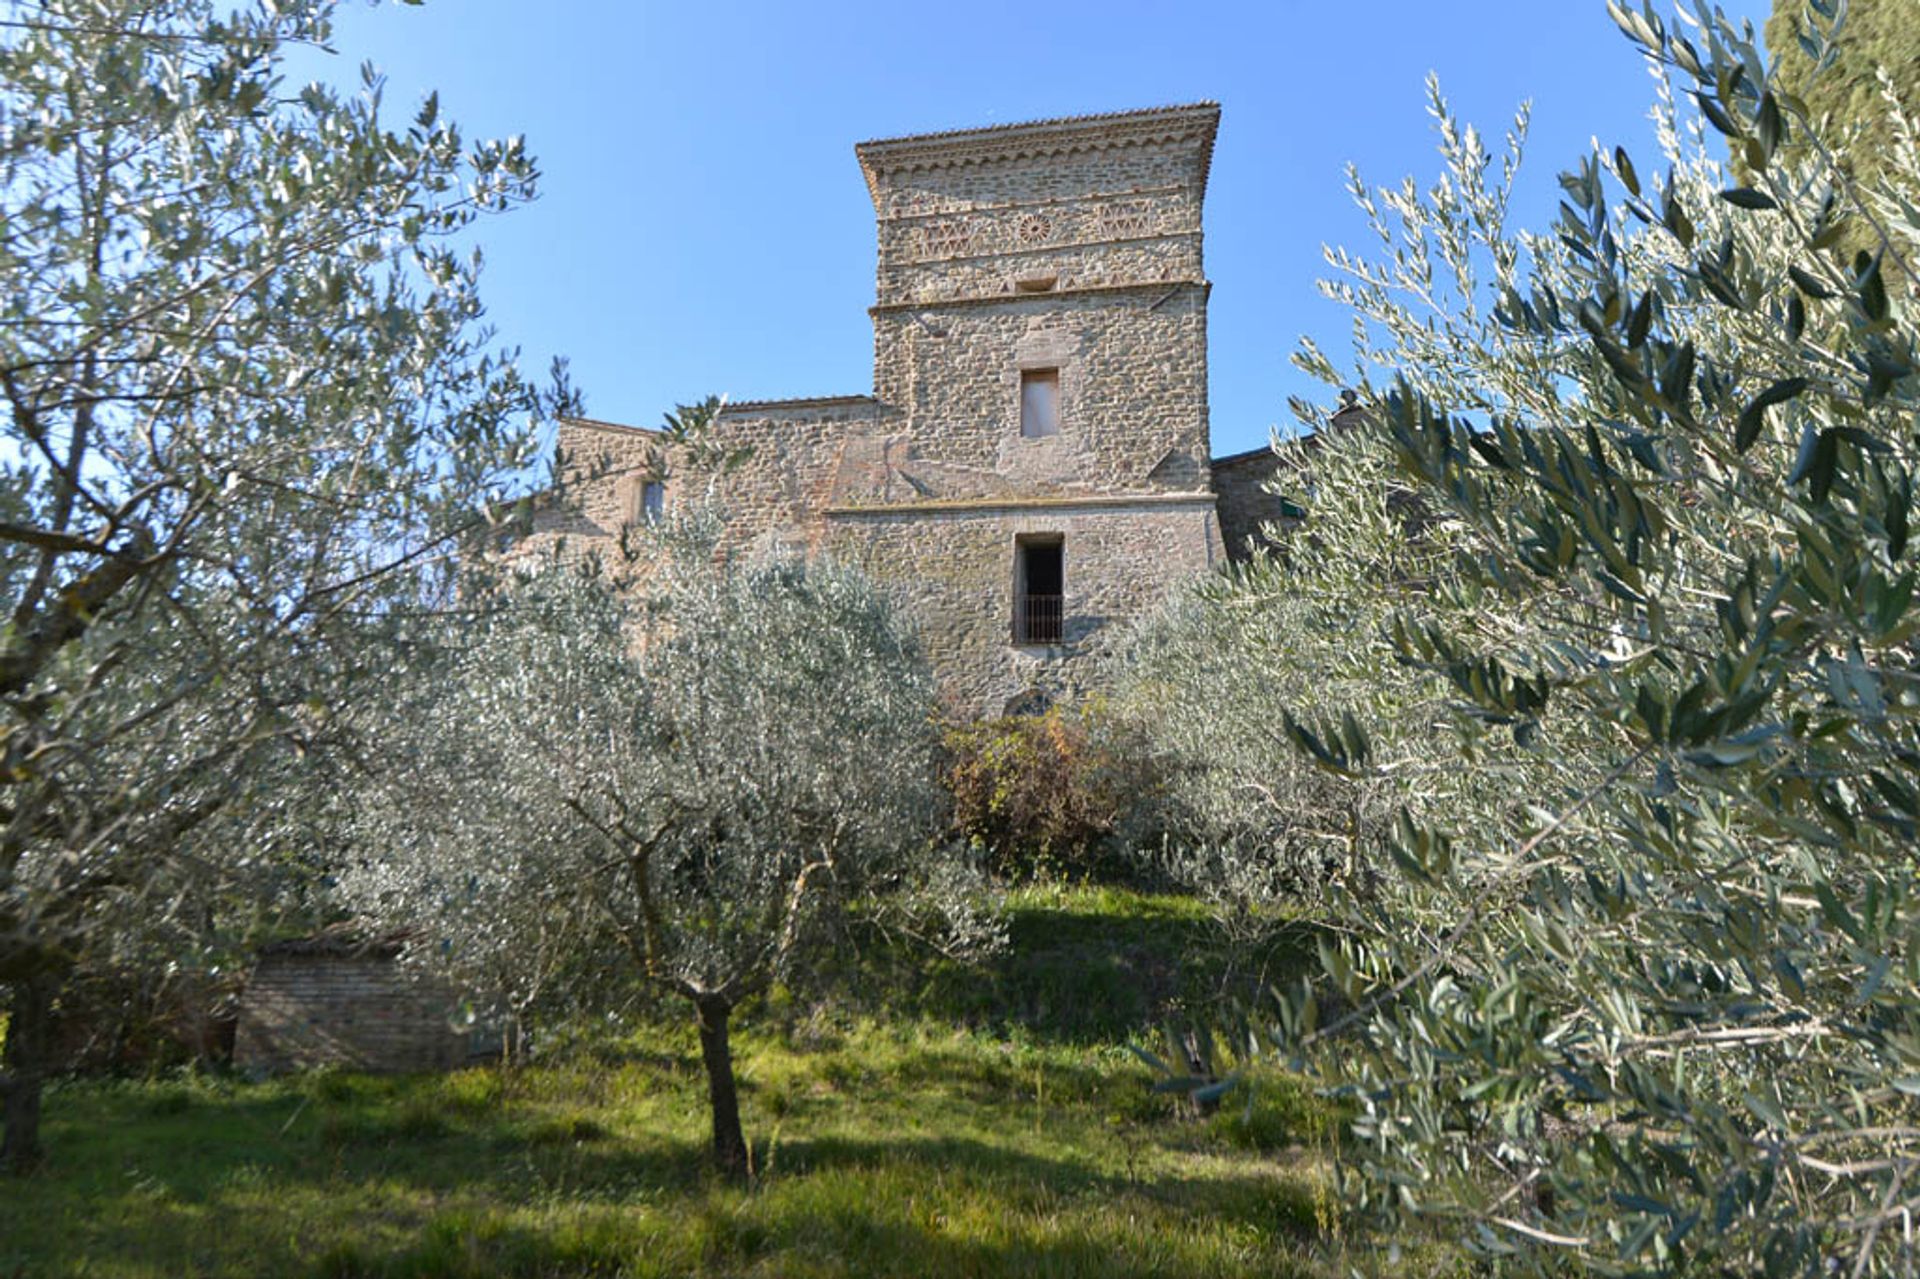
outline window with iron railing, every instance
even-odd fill
[[[1057,534],[1019,538],[1016,543],[1014,614],[1012,620],[1013,643],[1027,645],[1056,645],[1064,641],[1064,541]]]
[[[1030,645],[1054,645],[1063,642],[1063,596],[1056,594],[1023,594],[1015,597],[1014,636],[1016,643]]]

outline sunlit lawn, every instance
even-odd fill
[[[1127,1002],[1157,946],[1115,949],[1103,926],[1150,939],[1192,922],[1164,899],[1087,895],[1028,899],[1014,925],[1021,955],[965,984],[922,986],[919,1004],[961,1003],[946,1016],[750,1017],[737,1038],[745,1117],[758,1166],[748,1188],[719,1184],[704,1171],[704,1080],[691,1033],[666,1024],[550,1064],[403,1079],[321,1074],[263,1083],[197,1075],[143,1082],[64,1083],[48,1096],[44,1174],[0,1187],[0,1275],[361,1275],[457,1276],[624,1275],[1267,1275],[1324,1271],[1311,1246],[1336,1221],[1323,1170],[1330,1130],[1324,1105],[1292,1081],[1274,1076],[1205,1119],[1150,1091],[1152,1074],[1125,1050],[1119,1022],[1141,1019],[1149,1001]]]

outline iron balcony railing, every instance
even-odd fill
[[[1016,596],[1013,629],[1014,641],[1019,644],[1050,645],[1062,643],[1063,633],[1063,595],[1049,595],[1025,594]]]

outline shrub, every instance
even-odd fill
[[[966,841],[987,851],[989,869],[1006,878],[1122,879],[1132,871],[1131,847],[1149,840],[1163,786],[1143,737],[1094,702],[1067,710],[1056,706],[1037,716],[1014,716],[948,725],[943,735],[947,756],[943,777],[953,800],[953,828]]]

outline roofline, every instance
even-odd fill
[[[952,167],[1119,145],[1129,141],[1151,141],[1198,131],[1201,147],[1199,186],[1204,196],[1220,114],[1219,102],[1207,100],[1191,103],[982,126],[874,139],[855,144],[855,153],[877,207],[881,171]]]
[[[1312,447],[1324,441],[1327,429],[1348,427],[1365,419],[1366,409],[1355,402],[1345,406],[1330,415],[1324,430],[1301,432],[1283,439],[1281,443]],[[1210,459],[1210,468],[1236,465],[1264,456],[1280,456],[1270,443],[1270,445]]]
[[[728,401],[721,406],[721,415],[730,414],[742,409],[794,408],[809,407],[833,407],[878,404],[874,396],[866,394]]]
[[[967,127],[871,139],[856,144],[856,153],[911,143],[970,140],[976,137],[1003,135],[1019,131],[1035,131],[1059,129],[1064,126],[1093,125],[1207,111],[1217,116],[1221,105],[1216,100],[1199,100],[1194,102],[1044,118],[993,125]]]
[[[1237,453],[1210,458],[1209,465],[1211,469],[1233,466],[1263,457],[1279,457],[1273,447],[1269,445]]]
[[[562,417],[558,419],[560,425],[657,437],[663,434],[660,430],[584,417]]]

